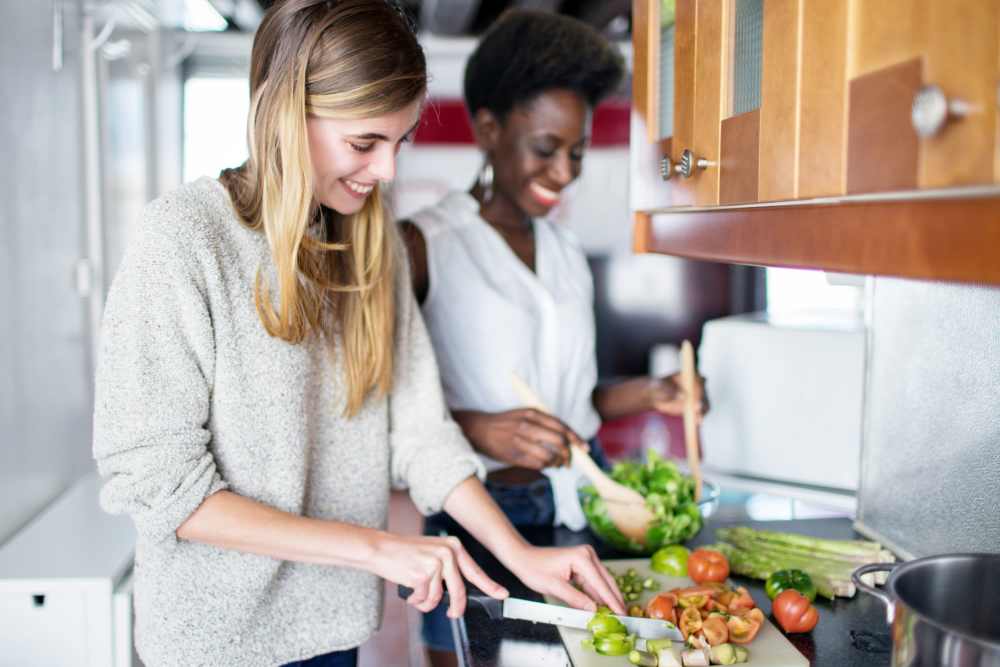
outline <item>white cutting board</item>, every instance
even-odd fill
[[[743,664],[752,667],[808,667],[809,662],[766,617],[764,624],[753,641],[746,645],[750,653],[750,660]],[[589,636],[588,631],[558,627],[561,637],[574,667],[631,667],[626,656],[603,656],[583,647],[581,642]],[[658,592],[695,585],[686,577],[669,577],[649,570],[649,558],[643,559],[611,560],[602,561],[614,574],[623,574],[629,568],[634,568],[643,580],[650,576],[661,585],[658,591],[645,591],[637,602],[627,603],[644,605]],[[546,601],[552,603],[560,602],[546,595]]]

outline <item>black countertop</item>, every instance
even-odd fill
[[[882,667],[889,665],[891,645],[884,607],[877,599],[859,592],[853,599],[839,598],[832,602],[822,599],[815,601],[821,617],[818,625],[810,634],[788,635],[789,640],[807,657],[813,667]],[[467,667],[517,667],[550,665],[562,667],[571,665],[557,630],[554,626],[507,619],[491,621],[481,607],[473,604],[454,625],[460,659]],[[686,545],[694,547],[715,542],[715,528],[735,524],[840,539],[856,539],[862,537],[854,532],[849,518],[832,518],[771,521],[752,521],[742,517],[732,521],[734,506],[727,506],[726,521],[718,515],[708,519],[702,531]],[[540,528],[521,531],[531,543],[543,546],[564,546],[588,543],[594,546],[602,559],[633,557],[604,545],[588,531],[574,532],[561,528]],[[540,600],[541,596],[525,587],[468,535],[458,530],[457,534],[475,558],[493,578],[505,585],[514,596]],[[734,583],[747,586],[761,610],[770,615],[771,607],[761,581],[732,576]]]

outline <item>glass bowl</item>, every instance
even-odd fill
[[[718,504],[720,492],[719,486],[707,480],[702,479],[702,498],[698,501],[686,500],[671,508],[662,507],[660,513],[647,530],[646,544],[642,544],[626,537],[612,522],[607,512],[606,501],[601,498],[587,479],[583,478],[578,482],[578,495],[591,532],[605,543],[624,553],[637,556],[647,556],[664,546],[686,542],[699,533],[706,518],[712,514]]]

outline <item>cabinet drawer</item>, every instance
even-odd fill
[[[7,667],[75,667],[85,663],[88,651],[86,596],[82,591],[60,590],[51,592],[41,591],[36,593],[0,592],[0,666]]]

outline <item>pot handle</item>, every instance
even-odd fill
[[[861,578],[865,574],[884,571],[888,572],[893,570],[901,563],[897,562],[884,562],[880,563],[874,563],[862,566],[853,571],[851,577],[853,582],[858,589],[879,599],[886,607],[887,622],[890,626],[893,621],[895,608],[894,601],[890,595],[874,587],[863,582]]]

